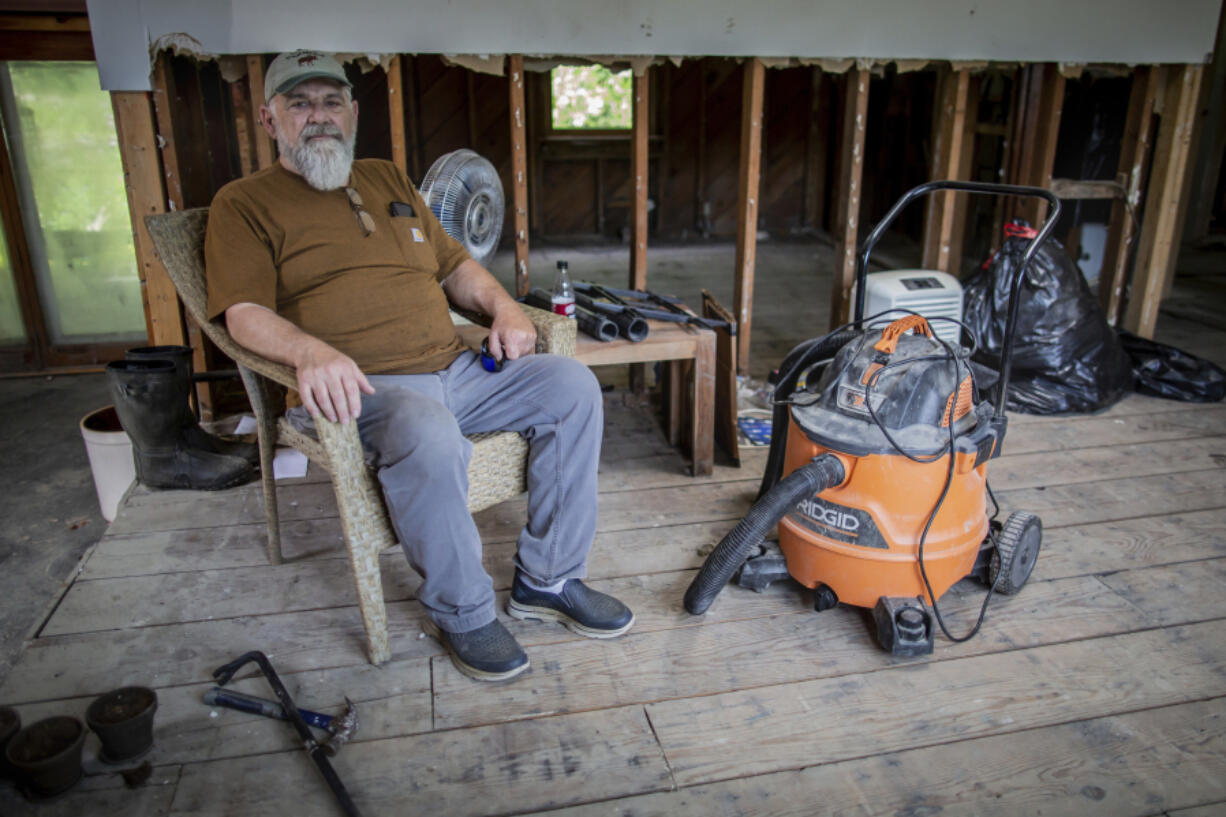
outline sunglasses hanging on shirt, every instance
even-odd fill
[[[375,231],[376,227],[374,219],[364,208],[363,200],[359,192],[354,187],[345,187],[344,189],[348,197],[350,205],[363,231],[364,237],[367,237]]]

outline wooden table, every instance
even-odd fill
[[[683,425],[688,431],[688,447],[692,462],[692,472],[694,476],[710,475],[713,469],[716,344],[716,332],[680,324],[649,320],[649,334],[643,341],[635,343],[622,339],[606,342],[599,341],[582,332],[578,333],[576,358],[589,366],[594,366],[664,361],[668,363],[667,413],[669,441],[676,446],[681,441]],[[682,394],[682,381],[689,385],[688,394]]]

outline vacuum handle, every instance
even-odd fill
[[[932,338],[933,333],[926,319],[919,315],[907,315],[892,322],[882,332],[881,339],[874,345],[874,349],[888,355],[893,354],[902,335],[911,330]]]
[[[996,411],[999,416],[1003,416],[1006,403],[1014,337],[1019,305],[1019,294],[1022,277],[1034,256],[1053,230],[1061,212],[1061,201],[1049,190],[1039,187],[950,180],[937,180],[920,185],[905,193],[870,233],[862,245],[857,262],[854,324],[858,330],[863,323],[867,273],[870,256],[878,241],[904,208],[915,199],[933,192],[946,191],[1037,198],[1047,201],[1051,209],[1026,250],[1011,286],[1007,321],[1001,360],[1000,389],[997,399]]]

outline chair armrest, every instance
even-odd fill
[[[535,352],[539,354],[552,354],[572,357],[575,355],[577,331],[575,320],[523,304],[519,305],[536,330],[537,334]],[[484,314],[458,308],[453,305],[452,310],[476,324],[487,327],[491,325],[492,317]]]
[[[291,389],[297,389],[296,370],[290,366],[276,362],[255,353],[237,343],[225,330],[223,325],[213,327],[222,330],[208,333],[221,350],[239,364],[274,382]]]
[[[573,357],[576,351],[577,323],[572,319],[533,307],[520,304],[537,331],[536,352],[542,354],[552,354]]]

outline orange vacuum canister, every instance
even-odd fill
[[[774,398],[772,445],[759,497],[744,519],[715,547],[686,592],[685,608],[701,615],[735,573],[741,586],[759,590],[786,575],[815,592],[815,607],[821,611],[842,603],[872,609],[879,643],[897,656],[932,652],[935,624],[954,642],[975,634],[992,591],[1016,593],[1030,576],[1041,542],[1041,522],[1031,514],[1016,511],[1001,525],[988,508],[987,462],[1000,454],[1006,429],[1005,406],[1020,277],[1059,216],[1060,203],[1048,190],[966,182],[932,182],[909,191],[867,238],[858,258],[855,323],[795,347],[782,364]],[[971,362],[972,349],[938,339],[924,316],[899,310],[863,318],[866,267],[875,242],[908,201],[938,190],[1039,197],[1049,202],[1050,215],[1029,246],[1014,282],[999,374]],[[938,600],[953,584],[972,575],[991,587],[975,627],[964,637],[951,636],[940,616]],[[981,399],[980,386],[999,379],[994,401]],[[763,538],[778,523],[778,549],[763,545]]]
[[[986,467],[1003,429],[993,419],[990,404],[973,405],[973,382],[965,356],[951,360],[922,318],[912,316],[893,322],[876,339],[868,333],[843,348],[812,390],[794,394],[783,471],[787,475],[828,451],[837,454],[845,469],[844,481],[796,503],[779,522],[779,541],[790,575],[806,587],[832,592],[839,601],[871,609],[881,597],[921,597],[930,603],[972,571],[989,527],[986,503]],[[922,537],[927,585],[919,567],[918,548]],[[948,459],[953,431],[953,474]]]

